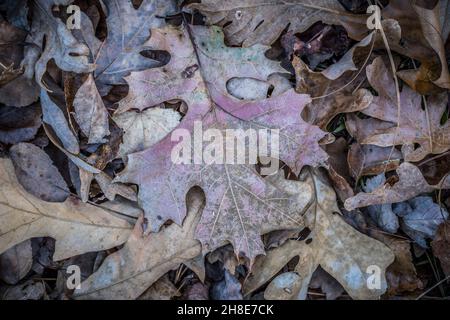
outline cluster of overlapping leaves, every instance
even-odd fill
[[[412,262],[411,247],[426,249],[433,238],[433,249],[446,276],[450,270],[445,189],[450,188],[448,158],[450,139],[448,92],[450,81],[448,67],[449,1],[423,4],[392,0],[381,11],[381,28],[368,30],[366,8],[360,1],[259,0],[231,1],[202,0],[198,3],[152,0],[135,1],[91,0],[0,1],[0,68],[0,146],[4,154],[0,161],[0,279],[9,284],[3,297],[40,297],[51,290],[53,298],[102,299],[170,298],[179,295],[182,286],[185,298],[208,297],[208,287],[216,299],[253,297],[263,288],[266,299],[306,299],[309,289],[318,287],[331,299],[346,293],[354,299],[369,299],[419,290],[424,286]],[[170,134],[175,128],[193,130],[195,121],[201,121],[204,129],[280,129],[280,170],[275,176],[262,176],[258,164],[175,164],[170,157],[175,144]],[[64,268],[71,264],[81,264],[85,271],[80,288],[69,292],[65,286]],[[49,267],[60,270],[53,289],[31,279]],[[214,286],[205,266],[218,265],[222,275]],[[78,27],[67,27],[75,9]],[[192,271],[191,279],[182,275],[184,267]],[[47,237],[57,240],[52,251]],[[374,269],[378,277],[372,286]]]

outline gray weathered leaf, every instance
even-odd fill
[[[29,143],[19,143],[10,148],[10,156],[14,166],[16,175],[18,180],[25,190],[44,201],[55,202],[62,202],[66,200],[70,193],[66,183],[58,170],[54,165],[49,156],[41,148]]]
[[[288,31],[303,32],[318,21],[325,21],[329,24],[343,25],[352,37],[359,40],[365,36],[367,16],[352,14],[346,11],[339,2],[330,0],[296,0],[292,1],[272,0],[231,0],[227,1],[213,0],[202,0],[201,2],[190,5],[190,9],[197,9],[207,17],[207,24],[211,25],[216,24],[222,26],[230,44],[248,47],[258,43],[269,45],[274,42],[288,26]]]
[[[35,104],[24,108],[20,108],[4,106],[0,106],[0,141],[4,143],[11,144],[28,141],[34,138],[38,130],[42,123],[41,118],[42,113],[37,104]]]

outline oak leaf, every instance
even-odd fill
[[[1,158],[0,166],[0,253],[25,240],[35,237],[51,237],[56,239],[56,245],[54,259],[60,260],[87,252],[104,250],[122,244],[129,236],[131,227],[129,223],[107,211],[95,206],[81,203],[78,199],[70,197],[63,203],[52,203],[43,201],[26,192],[19,183],[14,173],[14,167],[9,159]]]
[[[251,76],[265,81],[271,73],[280,71],[280,67],[264,58],[261,45],[250,48],[226,48],[223,42],[223,35],[219,29],[194,26],[192,31],[199,58],[198,63],[193,56],[194,49],[189,41],[185,30],[171,27],[152,31],[154,36],[149,42],[160,40],[162,48],[170,48],[173,59],[164,67],[133,73],[126,78],[130,85],[130,94],[119,105],[120,112],[132,107],[142,108],[175,99],[183,100],[188,105],[188,111],[177,129],[184,129],[195,134],[196,121],[201,120],[202,129],[211,129],[225,137],[227,129],[237,129],[243,132],[249,129],[263,129],[282,128],[280,134],[280,158],[296,172],[306,165],[322,165],[327,157],[317,142],[326,134],[317,128],[304,122],[300,117],[300,112],[309,99],[307,95],[296,94],[292,89],[278,96],[268,99],[249,102],[241,101],[227,94],[226,82],[228,78]],[[197,230],[197,235],[206,250],[212,250],[228,240],[232,243],[237,254],[242,253],[251,260],[257,255],[265,252],[260,239],[261,234],[277,229],[292,228],[301,223],[289,207],[290,197],[265,181],[249,163],[247,154],[243,164],[175,164],[169,156],[178,143],[169,136],[165,138],[147,150],[129,155],[127,168],[118,176],[117,181],[136,183],[140,186],[139,199],[149,221],[151,230],[156,231],[168,218],[180,224],[186,212],[185,196],[190,187],[199,186],[205,191],[207,201],[205,210]],[[208,146],[202,145],[196,152],[206,153]],[[145,169],[148,163],[158,169],[151,172]],[[214,148],[223,148],[222,142],[215,141]],[[246,138],[246,150],[249,142]],[[262,66],[258,70],[255,65]]]
[[[189,9],[196,9],[206,16],[208,25],[218,25],[223,27],[228,41],[232,45],[241,45],[249,47],[257,43],[268,45],[273,43],[288,26],[287,31],[303,32],[318,21],[324,21],[329,24],[343,25],[351,37],[360,40],[365,36],[367,15],[358,15],[349,13],[339,2],[327,0],[314,1],[310,0],[297,0],[288,2],[279,0],[248,0],[244,1],[234,0],[224,2],[215,0],[202,0],[201,2],[189,5]]]
[[[373,98],[372,104],[361,112],[370,116],[393,124],[392,128],[377,132],[359,142],[363,144],[373,144],[378,146],[385,147],[396,145],[402,145],[402,152],[406,161],[419,161],[429,154],[440,154],[450,149],[450,122],[441,125],[441,119],[447,106],[448,98],[446,93],[430,96],[425,105],[425,110],[422,110],[422,97],[407,86],[403,86],[400,97],[401,102],[399,115],[399,107],[397,104],[397,99],[394,81],[390,73],[384,64],[381,58],[377,58],[371,65],[367,67],[367,76],[370,83],[379,95]],[[414,144],[420,144],[416,148]]]
[[[283,273],[274,279],[275,283],[268,288],[271,299],[279,295],[284,299],[305,299],[310,281],[314,271],[320,266],[340,283],[351,297],[355,299],[375,299],[385,292],[387,287],[385,275],[385,270],[393,262],[394,257],[391,251],[381,243],[358,232],[349,225],[341,218],[337,207],[335,192],[323,182],[319,176],[311,174],[307,181],[315,185],[316,197],[310,211],[305,214],[311,233],[305,241],[290,240],[281,246],[268,252],[266,256],[259,257],[256,261],[250,277],[244,285],[244,290],[246,294],[254,291],[273,277],[293,258],[298,256],[299,260],[295,268],[296,276],[291,276],[289,281],[279,277],[285,277]],[[369,276],[368,267],[377,265],[381,272],[381,284],[379,288],[372,290],[368,288],[367,281]],[[286,285],[295,290],[285,291]]]

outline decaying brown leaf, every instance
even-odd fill
[[[385,269],[393,262],[394,257],[391,251],[381,243],[360,233],[344,222],[340,216],[336,203],[336,197],[333,191],[316,176],[309,176],[308,181],[314,184],[316,192],[316,201],[309,213],[309,227],[312,231],[307,240],[303,241],[290,240],[280,247],[269,251],[265,257],[260,257],[255,263],[253,274],[244,285],[244,289],[247,294],[258,288],[274,276],[294,257],[300,258],[294,270],[299,275],[291,278],[296,284],[290,284],[291,289],[287,297],[285,293],[281,298],[298,299],[305,299],[308,286],[314,271],[319,265],[339,282],[351,297],[358,299],[371,299],[378,298],[387,288],[386,280],[384,275]],[[377,265],[381,271],[381,286],[376,290],[368,290],[367,281],[370,275],[369,266]],[[286,286],[277,285],[277,292],[282,292]],[[270,297],[275,298],[272,290]]]

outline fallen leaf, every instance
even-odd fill
[[[385,147],[396,145],[402,145],[402,153],[406,161],[419,161],[429,154],[440,154],[450,149],[450,122],[441,125],[441,119],[447,105],[448,97],[446,93],[435,95],[428,98],[423,111],[422,106],[422,97],[407,86],[403,86],[400,97],[401,101],[400,110],[400,117],[397,102],[397,97],[394,82],[388,70],[384,64],[381,58],[376,58],[372,64],[367,67],[367,76],[373,88],[377,91],[379,95],[373,99],[372,104],[367,108],[361,111],[365,114],[378,119],[389,122],[395,125],[391,128],[373,134],[359,142],[362,144],[373,144],[378,146]]]
[[[95,175],[95,179],[99,185],[106,198],[111,201],[115,200],[116,195],[119,195],[123,197],[132,201],[137,201],[136,193],[134,189],[121,183],[112,182],[113,179],[103,172]]]
[[[159,232],[143,236],[143,218],[138,220],[130,237],[123,248],[107,257],[97,272],[81,283],[81,288],[74,291],[73,298],[78,299],[135,299],[167,272],[178,267],[178,265],[196,257],[201,253],[201,245],[194,237],[195,229],[202,213],[203,202],[200,194],[194,194],[191,199],[189,212],[181,227],[173,223]]]
[[[150,41],[157,41],[161,38],[163,48],[171,48],[172,59],[167,66],[133,73],[125,79],[130,82],[130,92],[128,97],[121,101],[119,108],[123,111],[130,107],[142,108],[175,99],[183,100],[188,105],[188,111],[178,127],[193,132],[196,120],[202,120],[203,129],[211,128],[224,135],[227,129],[274,128],[283,127],[281,134],[281,158],[296,172],[306,165],[318,165],[324,162],[325,154],[317,142],[326,134],[316,127],[306,124],[300,117],[301,108],[308,100],[308,96],[296,94],[292,89],[276,97],[260,101],[244,102],[230,96],[226,93],[226,79],[238,76],[252,76],[263,81],[272,72],[280,70],[275,62],[268,62],[262,53],[256,50],[262,46],[257,46],[247,49],[224,47],[223,35],[218,28],[207,28],[198,26],[193,29],[195,43],[199,49],[200,65],[204,66],[205,83],[197,70],[199,65],[192,56],[193,48],[184,30],[169,27],[154,32]],[[197,231],[197,236],[208,250],[212,250],[227,240],[233,244],[236,253],[243,252],[251,260],[257,255],[264,252],[259,235],[271,231],[275,225],[279,229],[295,227],[299,222],[288,207],[289,197],[264,181],[251,165],[220,165],[174,164],[169,155],[178,142],[167,136],[145,151],[129,155],[127,168],[118,176],[117,181],[136,183],[140,186],[139,199],[149,221],[150,230],[155,232],[168,219],[180,224],[185,214],[185,194],[193,186],[201,186],[206,194],[207,204]],[[150,172],[145,169],[150,162],[157,170]],[[256,72],[255,65],[262,65],[268,63]],[[140,94],[144,89],[147,94]]]
[[[44,201],[53,202],[63,202],[69,197],[70,193],[68,186],[48,155],[41,148],[29,143],[19,143],[10,148],[10,157],[15,169],[15,174],[19,182],[27,192]]]
[[[114,116],[114,120],[117,124],[124,132],[123,139],[123,143],[121,143],[119,153],[123,158],[129,154],[145,150],[158,142],[172,131],[179,123],[181,117],[179,113],[173,110],[155,107],[143,110],[144,111],[139,112],[131,110]]]
[[[422,94],[436,93],[435,85],[443,88],[450,89],[450,78],[445,53],[444,44],[448,37],[449,33],[449,29],[447,19],[449,2],[446,0],[440,1],[436,1],[434,8],[426,8],[416,3],[405,0],[395,0],[389,2],[389,5],[384,8],[381,15],[387,19],[393,19],[397,20],[400,37],[393,37],[393,41],[389,41],[389,45],[393,50],[417,60],[422,63],[418,70],[412,69],[399,71],[398,75],[415,90]]]
[[[450,222],[443,222],[438,228],[434,239],[431,244],[434,253],[438,258],[440,262],[442,268],[446,276],[450,276],[450,245],[449,247],[450,241]]]
[[[35,45],[24,48],[26,58],[24,63],[26,70],[26,75],[30,78],[34,74],[37,83],[44,88],[47,88],[43,83],[43,76],[47,69],[47,63],[53,58],[58,67],[65,71],[71,71],[79,73],[85,73],[93,71],[95,67],[94,64],[89,63],[89,50],[87,46],[77,41],[72,34],[63,21],[52,14],[52,9],[55,3],[53,0],[35,0],[30,7],[33,13],[31,29],[26,41]],[[74,0],[58,0],[56,4],[67,6]],[[36,54],[36,47],[42,51],[41,55]]]
[[[79,89],[75,96],[73,103],[75,111],[74,117],[83,133],[88,139],[88,144],[102,143],[106,142],[105,136],[109,136],[109,122],[108,113],[104,105],[101,97],[98,91],[91,73]]]
[[[434,239],[435,234],[439,225],[445,221],[448,217],[448,212],[441,206],[435,203],[431,197],[421,196],[420,197],[416,197],[405,202],[394,205],[393,209],[396,214],[402,218],[402,230],[413,239],[416,243],[425,248],[427,248],[427,244],[425,239]]]
[[[0,47],[1,51],[0,56],[0,102],[8,106],[23,107],[31,104],[36,101],[39,95],[39,86],[33,80],[28,78],[24,73],[24,68],[22,64],[24,57],[24,50],[28,45],[25,41],[27,34],[25,30],[11,24],[4,20],[0,16]]]
[[[398,231],[399,225],[399,220],[397,216],[393,211],[392,204],[388,203],[385,204],[373,205],[366,207],[369,214],[378,227],[387,232],[394,234]],[[376,176],[368,179],[367,179],[362,187],[365,192],[369,193],[384,185],[386,181],[385,174],[380,174]]]
[[[442,179],[440,183],[436,185],[430,185],[427,183],[419,169],[411,163],[404,162],[396,169],[399,181],[392,185],[386,184],[369,193],[359,193],[353,197],[346,200],[344,205],[346,209],[350,211],[361,207],[365,207],[370,205],[390,203],[397,203],[405,201],[423,193],[426,193],[441,189],[446,189],[450,188],[450,177],[446,176]]]
[[[314,1],[308,0],[299,0],[289,3],[277,0],[248,0],[244,1],[234,0],[225,3],[213,0],[202,0],[201,3],[188,5],[190,9],[197,9],[208,18],[206,23],[210,25],[219,25],[224,29],[228,42],[232,45],[242,45],[247,48],[257,43],[268,45],[272,44],[284,30],[296,32],[302,32],[318,21],[324,21],[328,24],[343,25],[351,37],[360,40],[366,31],[366,16],[348,13],[339,2],[327,0]]]
[[[371,229],[369,233],[371,236],[386,244],[391,249],[395,256],[395,261],[386,269],[386,277],[388,285],[387,295],[393,296],[408,292],[412,292],[419,289],[423,289],[424,285],[422,281],[419,278],[415,267],[412,260],[411,247],[410,241],[378,231],[379,230]]]
[[[23,278],[24,278],[31,269],[33,260],[32,255],[31,240],[25,240],[24,242],[20,243],[9,249],[0,255],[0,279],[8,284],[12,285],[16,284]]]
[[[88,42],[97,66],[94,73],[95,81],[103,85],[125,84],[123,77],[129,74],[130,71],[144,70],[150,68],[161,65],[160,61],[148,58],[141,54],[144,51],[149,50],[145,43],[151,35],[150,29],[157,28],[164,26],[164,19],[159,18],[175,13],[175,6],[174,1],[160,0],[146,0],[142,1],[137,9],[135,9],[131,0],[120,1],[106,0],[104,3],[106,11],[106,22],[108,32],[104,41],[99,46],[98,41],[93,40]],[[83,31],[89,33],[92,38],[95,33],[93,29]]]
[[[373,42],[374,34],[370,34],[345,54],[340,61],[332,65],[323,71],[319,72],[314,72],[299,58],[294,56],[292,63],[295,69],[296,81],[296,91],[300,93],[306,93],[311,95],[312,101],[307,107],[307,117],[309,122],[317,125],[324,130],[333,118],[339,114],[360,111],[368,107],[372,101],[373,97],[371,93],[365,89],[357,89],[358,82],[354,77],[361,78],[356,72],[360,68],[364,67],[364,62],[371,55],[370,44]]]
[[[14,144],[32,140],[36,135],[42,123],[41,117],[42,113],[38,105],[35,104],[24,108],[9,107],[5,106],[0,107],[0,141],[7,144]]]
[[[348,154],[348,164],[350,172],[353,178],[357,180],[363,176],[372,175],[377,175],[386,172],[392,171],[398,168],[399,165],[402,158],[401,152],[394,148],[382,147],[371,145],[362,145],[356,142],[351,145]]]
[[[0,208],[1,212],[0,219],[0,253],[25,240],[35,237],[49,236],[56,239],[56,248],[54,256],[54,260],[60,260],[89,251],[101,251],[119,245],[125,242],[130,232],[130,225],[124,220],[115,217],[109,212],[98,207],[82,203],[78,200],[70,197],[64,203],[52,203],[43,201],[26,192],[20,185],[14,173],[14,168],[10,160],[3,158],[0,162],[0,177],[1,181],[0,190]]]
[[[299,261],[295,267],[295,271],[299,277],[295,278],[296,285],[291,284],[290,288],[296,288],[285,298],[294,299],[305,299],[310,281],[314,271],[319,265],[328,273],[339,282],[351,297],[355,299],[377,299],[386,289],[385,269],[393,262],[394,257],[391,251],[381,243],[360,233],[344,222],[339,215],[335,195],[332,189],[328,186],[318,177],[314,177],[307,180],[315,185],[316,195],[315,203],[311,208],[307,218],[310,223],[311,233],[307,240],[303,241],[290,240],[281,246],[268,252],[266,256],[256,260],[252,275],[244,284],[244,291],[246,295],[255,290],[265,283],[281,270],[292,258],[299,256]],[[377,266],[381,273],[381,280],[380,287],[375,289],[369,289],[367,280],[371,274],[368,266]]]
[[[70,126],[69,126],[67,110],[55,103],[52,99],[48,94],[46,90],[41,89],[41,96],[40,96],[43,115],[43,121],[49,125],[54,131],[64,147],[67,151],[73,154],[77,154],[80,152],[78,140],[75,134]]]

